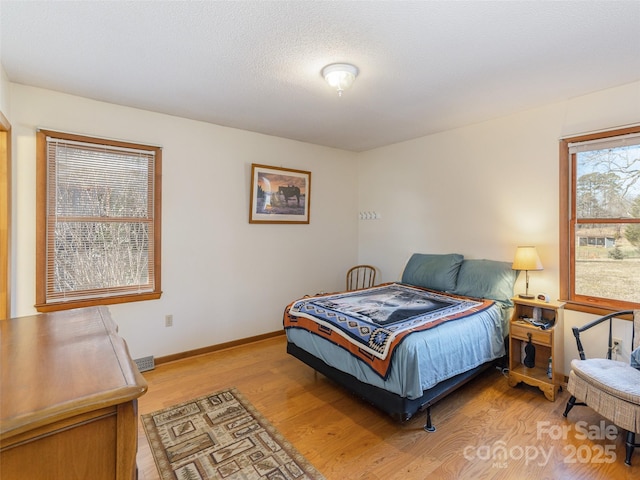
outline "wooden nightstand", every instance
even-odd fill
[[[563,360],[563,312],[564,303],[556,302],[545,302],[534,299],[525,299],[517,297],[512,299],[514,306],[513,314],[510,322],[509,343],[509,385],[513,387],[521,382],[540,388],[548,400],[553,401],[564,380],[562,372]],[[529,368],[524,365],[524,348],[530,339],[535,349],[535,363],[533,367]],[[540,321],[553,322],[552,326],[544,329],[528,322],[537,317],[538,311]],[[550,357],[551,359],[551,373],[548,372]]]

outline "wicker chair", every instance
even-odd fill
[[[346,290],[348,291],[371,287],[375,284],[376,271],[375,267],[368,265],[358,265],[349,269],[346,275]]]
[[[635,447],[640,447],[640,443],[635,443],[636,434],[640,432],[640,371],[627,363],[610,359],[613,348],[612,335],[612,319],[624,315],[633,315],[632,337],[630,344],[634,351],[640,344],[640,310],[627,310],[609,314],[580,327],[573,327],[573,333],[576,339],[580,359],[572,360],[567,388],[571,395],[563,414],[565,418],[574,405],[586,405],[619,427],[627,431],[626,440],[626,454],[625,463],[631,466],[631,458]],[[580,333],[609,320],[609,332],[607,358],[586,358],[580,337]]]

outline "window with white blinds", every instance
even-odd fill
[[[160,296],[160,197],[161,148],[42,130],[38,132],[38,236],[38,269],[37,308],[42,311],[89,305],[115,303],[156,298]]]

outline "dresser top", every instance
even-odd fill
[[[117,333],[117,327],[106,307],[92,307],[59,312],[54,312],[10,319],[0,321],[0,337],[1,341],[0,358],[0,436],[4,438],[13,434],[81,413],[115,405],[137,398],[146,392],[147,385],[130,358],[125,342]]]

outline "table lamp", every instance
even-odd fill
[[[514,261],[511,269],[520,271],[524,270],[526,275],[526,288],[524,294],[519,294],[519,298],[529,299],[533,299],[534,295],[529,294],[529,271],[534,270],[544,270],[535,246],[518,246],[516,252]]]

